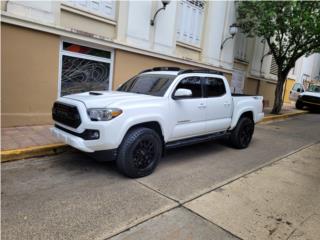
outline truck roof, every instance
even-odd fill
[[[223,73],[221,72],[209,69],[183,69],[176,67],[154,67],[156,68],[149,69],[143,70],[145,71],[140,72],[140,74],[145,73],[165,74],[173,75],[177,75],[191,73],[205,73],[210,74],[223,75]]]

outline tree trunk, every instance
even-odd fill
[[[278,72],[278,81],[276,86],[275,97],[275,98],[272,111],[270,112],[273,114],[279,114],[282,108],[283,100],[282,98],[283,94],[283,89],[286,78],[287,77],[286,74],[284,74],[280,72],[279,74]]]

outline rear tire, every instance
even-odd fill
[[[156,132],[151,129],[147,128],[137,128],[129,131],[124,138],[119,149],[119,151],[116,163],[119,171],[125,175],[132,178],[137,178],[146,176],[152,173],[156,167],[162,155],[162,142],[159,136]]]
[[[302,110],[304,106],[302,102],[298,100],[297,100],[295,105],[296,109]]]
[[[232,130],[230,138],[230,143],[231,141],[232,146],[238,149],[242,149],[247,148],[251,141],[253,133],[254,133],[254,123],[252,119],[245,117],[241,118],[240,118],[238,122],[236,127]]]

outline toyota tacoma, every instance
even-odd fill
[[[71,146],[87,153],[101,160],[115,160],[119,171],[125,175],[134,178],[146,176],[153,172],[166,149],[178,147],[224,137],[228,138],[232,146],[241,150],[248,146],[252,138],[255,124],[263,118],[263,96],[250,96],[231,93],[227,80],[221,73],[210,70],[183,70],[171,67],[158,67],[143,71],[123,84],[115,91],[94,91],[68,95],[59,98],[53,105],[52,114],[55,125],[51,130],[54,136]]]

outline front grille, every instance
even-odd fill
[[[70,127],[76,128],[81,124],[81,120],[79,112],[76,106],[65,104],[66,103],[55,102],[53,106],[52,113],[52,118],[56,121]]]
[[[306,101],[311,103],[315,103],[320,104],[320,99],[319,97],[304,95],[302,97],[301,95],[301,100]]]

